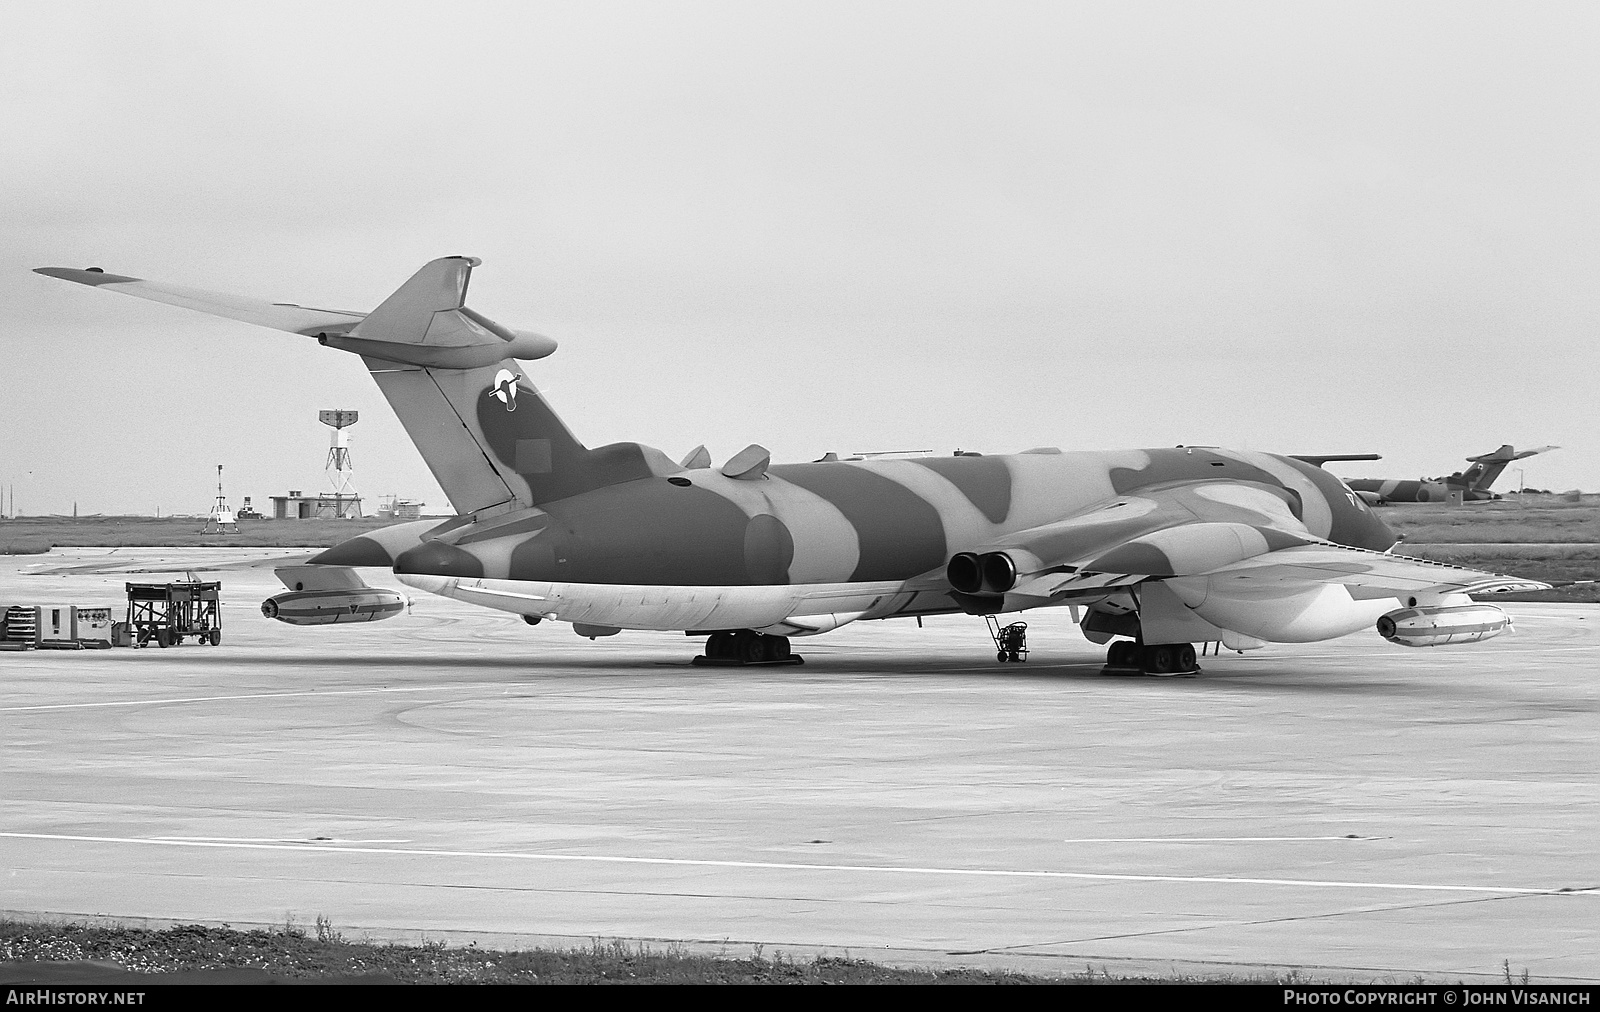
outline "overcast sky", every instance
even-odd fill
[[[835,450],[1101,448],[1205,443],[1291,453],[1381,452],[1386,460],[1342,473],[1405,478],[1446,473],[1503,443],[1565,447],[1524,464],[1535,487],[1600,489],[1600,304],[1600,6],[1590,3],[829,3],[75,4],[7,4],[0,39],[0,372],[0,475],[22,512],[205,513],[222,462],[231,499],[326,487],[320,407],[361,410],[351,441],[358,490],[446,502],[358,359],[303,339],[38,277],[36,265],[84,267],[283,301],[367,311],[434,256],[481,256],[469,303],[494,320],[557,337],[561,350],[528,370],[585,443],[638,439],[677,457],[704,441],[719,462],[754,441],[793,461]]]

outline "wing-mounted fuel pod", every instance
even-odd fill
[[[293,625],[317,625],[376,621],[392,617],[405,609],[405,597],[394,591],[371,587],[351,568],[313,565],[283,567],[274,572],[289,590],[263,601],[261,609],[264,616]]]
[[[1512,631],[1511,617],[1501,609],[1493,605],[1475,602],[1463,598],[1463,604],[1413,606],[1388,613],[1378,618],[1376,626],[1378,633],[1389,642],[1412,647],[1424,647],[1475,642]]]

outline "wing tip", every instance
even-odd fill
[[[1511,577],[1500,577],[1493,582],[1487,581],[1468,588],[1464,592],[1473,595],[1489,595],[1546,591],[1555,589],[1555,585],[1547,582],[1530,579]]]
[[[100,268],[79,269],[58,267],[41,267],[33,269],[35,273],[54,278],[91,286],[98,286],[110,284],[135,282],[143,279],[108,273]]]

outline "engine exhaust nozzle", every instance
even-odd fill
[[[970,552],[962,552],[953,556],[947,565],[947,579],[953,589],[962,594],[977,594],[982,590],[983,578],[983,566],[978,556]]]

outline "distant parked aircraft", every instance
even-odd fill
[[[1509,463],[1558,448],[1554,446],[1545,446],[1518,452],[1509,443],[1490,453],[1468,458],[1471,467],[1444,477],[1413,480],[1378,479],[1349,479],[1346,484],[1370,504],[1490,501],[1500,499],[1500,495],[1490,491],[1490,487]]]
[[[1318,463],[1332,458],[1198,447],[1066,452],[1048,446],[1011,454],[845,460],[773,465],[764,447],[749,445],[716,468],[703,446],[676,463],[660,450],[628,441],[589,449],[562,422],[519,364],[554,352],[552,339],[502,326],[464,306],[473,257],[431,261],[370,314],[323,310],[208,293],[95,270],[39,269],[53,277],[294,333],[361,357],[459,515],[392,526],[351,539],[279,574],[289,591],[264,603],[267,615],[296,624],[371,621],[400,612],[400,595],[365,585],[352,567],[384,567],[410,587],[523,616],[530,624],[558,619],[589,639],[630,629],[679,630],[707,638],[705,663],[793,663],[789,638],[821,634],[855,621],[954,613],[988,616],[1046,606],[1071,606],[1087,639],[1109,646],[1107,669],[1169,674],[1196,671],[1194,643],[1220,642],[1233,649],[1329,639],[1374,626],[1389,641],[1410,646],[1476,641],[1509,629],[1507,614],[1467,595],[1546,586],[1540,583],[1386,554],[1397,538],[1357,495]],[[1000,661],[1018,657],[997,635]]]

